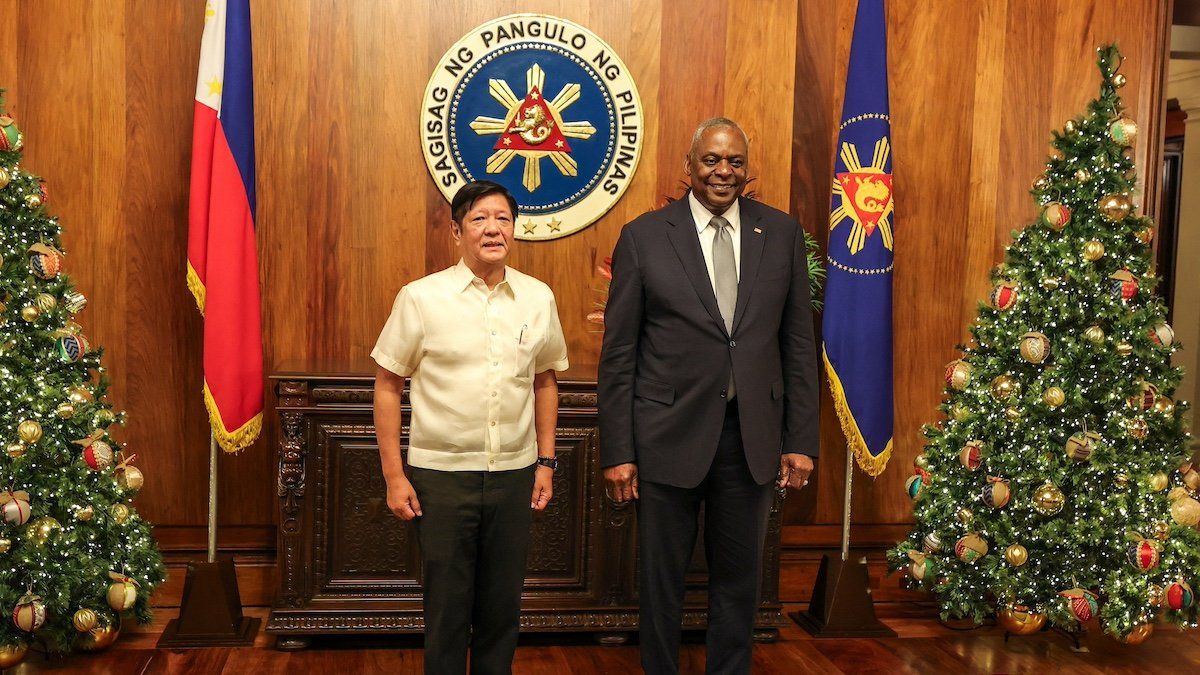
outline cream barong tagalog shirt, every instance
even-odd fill
[[[382,367],[398,375],[409,377],[412,414],[407,462],[415,467],[447,471],[497,471],[524,468],[535,462],[537,454],[532,383],[534,374],[549,370],[562,371],[568,368],[566,347],[553,293],[546,284],[511,268],[505,268],[505,278],[491,290],[460,260],[455,266],[414,281],[400,290],[371,356]]]

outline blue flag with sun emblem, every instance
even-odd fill
[[[844,102],[836,148],[827,251],[827,277],[823,320],[824,362],[838,417],[850,448],[863,471],[875,477],[883,471],[893,449],[892,275],[894,239],[885,19],[883,0],[859,0],[851,45]]]

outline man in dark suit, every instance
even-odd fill
[[[818,450],[817,370],[804,239],[800,224],[782,212],[740,196],[746,185],[748,143],[745,133],[731,120],[719,118],[703,122],[695,133],[685,168],[692,187],[687,196],[625,225],[615,249],[599,372],[601,459],[611,500],[638,500],[641,659],[646,673],[677,673],[685,572],[694,546],[700,506],[705,506],[705,550],[709,576],[707,667],[708,673],[748,673],[766,526],[774,488],[805,486]]]

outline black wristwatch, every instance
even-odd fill
[[[537,465],[548,467],[553,471],[556,471],[558,467],[558,457],[541,457],[539,456],[536,461]]]

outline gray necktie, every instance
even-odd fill
[[[737,297],[738,284],[735,257],[729,221],[720,216],[714,216],[708,225],[714,229],[712,250],[714,282],[718,307],[728,333],[732,336],[732,329]],[[731,369],[728,387],[728,398],[732,399],[736,393],[733,374]]]

